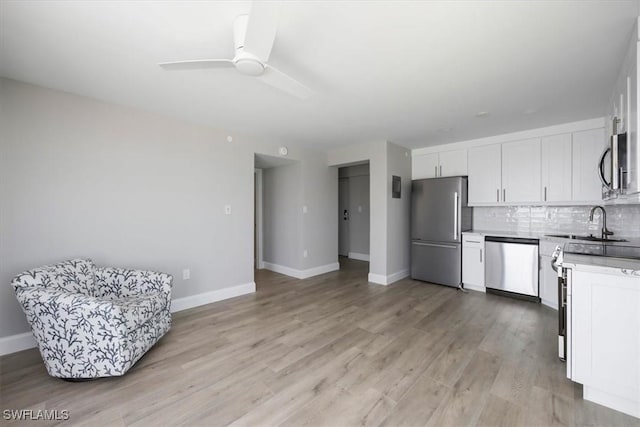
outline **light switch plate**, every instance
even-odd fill
[[[183,276],[183,280],[189,280],[190,278],[190,269],[183,269],[182,276]]]
[[[302,212],[305,214],[308,213],[308,208],[305,204],[302,208]]]
[[[225,213],[226,215],[230,215],[231,213],[231,205],[225,205]]]

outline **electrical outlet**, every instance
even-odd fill
[[[225,214],[227,215],[231,215],[231,205],[225,205]]]
[[[361,213],[362,213],[363,208],[362,207],[360,204],[358,207],[358,212]]]
[[[309,251],[305,250],[303,252],[303,257],[306,258],[308,257],[308,252]]]
[[[183,279],[184,280],[189,280],[190,278],[190,269],[183,269],[182,273]]]

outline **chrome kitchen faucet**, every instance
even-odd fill
[[[606,216],[606,212],[603,206],[595,206],[590,210],[589,217],[589,221],[592,222],[594,221],[594,214],[597,209],[600,209],[602,213],[602,222],[601,237],[603,240],[607,240],[608,236],[615,234],[607,229]]]

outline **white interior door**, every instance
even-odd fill
[[[344,256],[348,256],[349,250],[349,214],[350,216],[349,207],[349,178],[339,178],[339,213],[338,211],[339,218],[339,255]]]

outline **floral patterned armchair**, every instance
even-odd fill
[[[90,259],[75,259],[35,269],[20,274],[13,279],[12,285],[32,330],[48,372],[51,376],[69,379],[84,379],[122,375],[171,328],[170,311],[172,276],[164,273],[114,268],[97,268]]]

